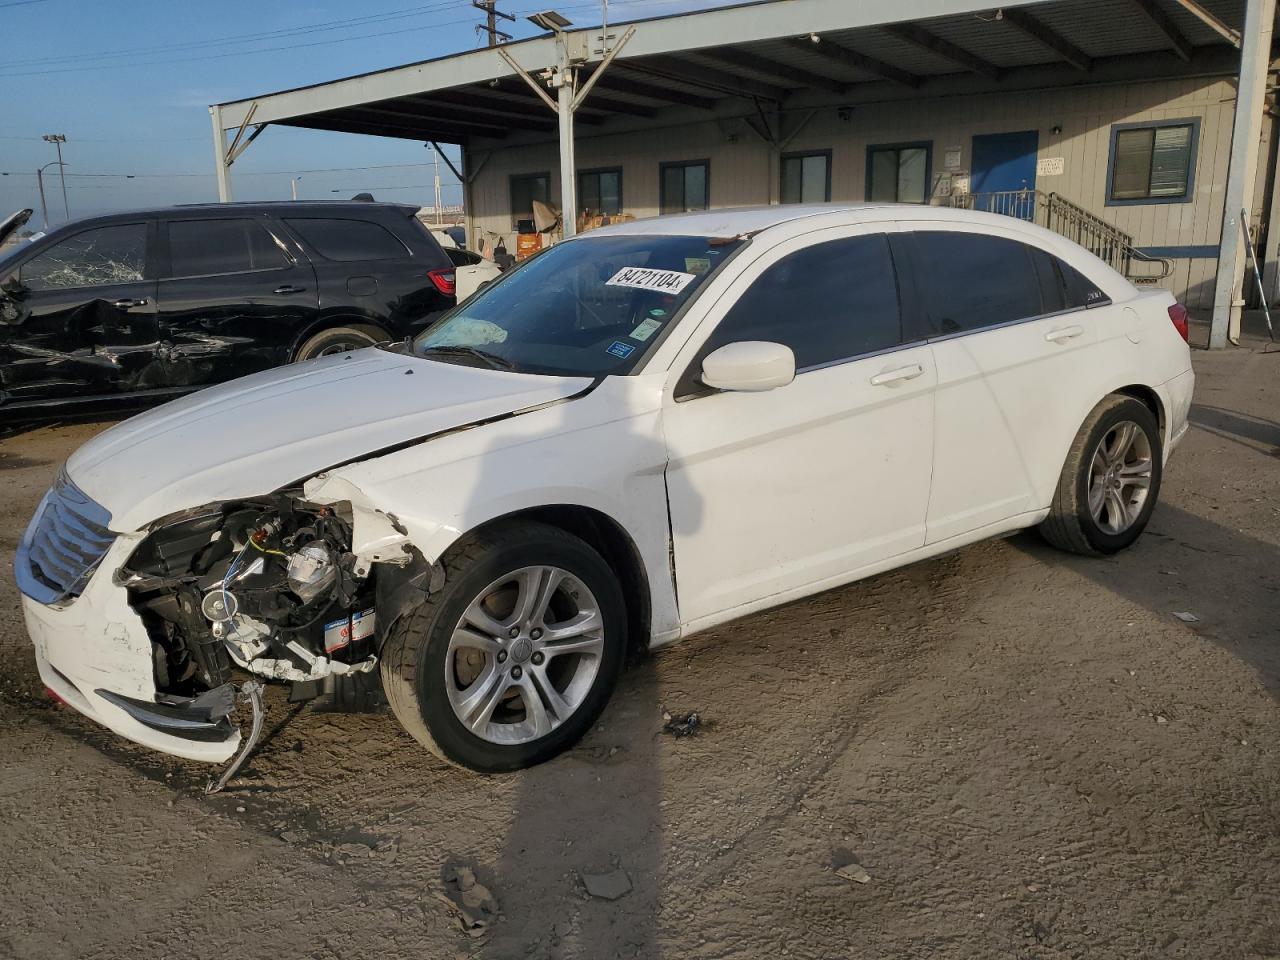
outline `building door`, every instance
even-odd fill
[[[1035,212],[1034,193],[1036,178],[1038,130],[973,136],[972,146],[971,177],[970,188],[974,195],[975,208],[1033,221]]]

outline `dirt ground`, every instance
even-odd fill
[[[20,958],[507,958],[1180,957],[1280,957],[1280,654],[1275,623],[1280,610],[1280,358],[1250,348],[1195,356],[1199,380],[1193,430],[1168,471],[1161,504],[1139,546],[1111,560],[1086,560],[1055,553],[1031,533],[985,544],[750,618],[672,646],[627,674],[598,727],[571,754],[523,774],[484,778],[449,768],[419,749],[388,715],[337,716],[270,700],[267,741],[225,795],[201,796],[210,768],[152,754],[116,738],[45,697],[33,666],[12,581],[12,549],[59,463],[101,425],[48,426],[0,442],[0,956]],[[446,897],[457,865],[471,866],[499,908],[480,938],[467,936]],[[588,895],[581,876],[622,869],[632,889],[615,901]],[[663,734],[663,711],[698,711],[705,725],[695,737]],[[870,876],[857,884],[836,871],[853,861]]]

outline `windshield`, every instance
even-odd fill
[[[598,236],[561,243],[536,256],[453,310],[414,340],[414,353],[433,359],[535,373],[590,377],[630,373],[659,340],[664,329],[743,241],[689,236]]]

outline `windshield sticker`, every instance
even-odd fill
[[[685,263],[686,271],[696,275],[700,275],[708,272],[711,267],[711,262],[709,257],[703,258],[685,257]]]
[[[619,341],[615,341],[607,348],[606,352],[618,358],[624,359],[630,356],[635,350],[634,346]]]
[[[650,318],[646,318],[640,322],[630,334],[630,338],[641,341],[646,341],[662,326],[661,321]]]
[[[608,281],[606,285],[629,287],[651,290],[674,295],[680,293],[688,283],[695,279],[695,274],[669,270],[664,270],[634,267],[628,267],[620,270]]]

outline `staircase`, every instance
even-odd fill
[[[1089,211],[1055,193],[1046,193],[1038,190],[1025,189],[1021,190],[958,194],[949,198],[949,206],[995,213],[1031,222],[1058,233],[1085,248],[1135,283],[1154,284],[1169,277],[1173,270],[1173,261],[1167,258],[1153,257],[1143,253],[1134,246],[1132,237]]]

